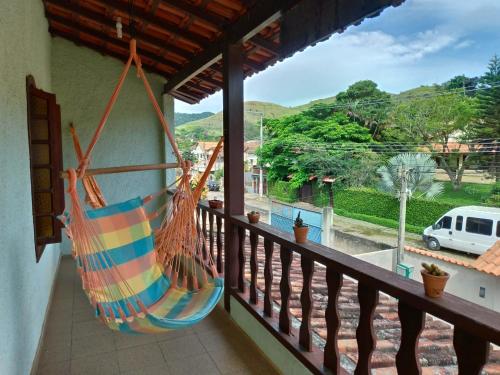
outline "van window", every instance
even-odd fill
[[[437,224],[437,228],[440,229],[451,229],[452,217],[448,216],[444,216]]]
[[[493,220],[480,218],[468,217],[466,223],[466,231],[471,233],[475,233],[489,236],[492,234],[493,222]]]
[[[463,222],[463,216],[457,216],[456,224],[455,228],[457,231],[461,231],[462,230]]]
[[[496,232],[496,236],[499,237],[500,237],[500,221],[497,222]]]

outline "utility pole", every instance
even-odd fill
[[[397,265],[401,263],[404,257],[405,231],[406,214],[407,192],[407,187],[408,169],[403,165],[400,169],[400,211],[399,216],[398,239],[398,244],[397,251],[393,260],[393,270],[395,273],[397,269]]]
[[[260,162],[259,165],[259,170],[260,168],[259,175],[259,195],[262,199],[263,195],[263,169],[262,162]],[[263,142],[263,113],[260,113],[260,150],[262,150]]]

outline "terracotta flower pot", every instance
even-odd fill
[[[209,205],[210,208],[217,209],[221,209],[223,206],[223,201],[215,199],[208,201]]]
[[[247,218],[248,216],[249,223],[255,224],[259,222],[260,218],[260,213],[258,212],[254,213],[247,213]]]
[[[449,273],[444,276],[435,276],[428,273],[427,271],[421,270],[421,274],[423,279],[425,294],[429,297],[436,298],[441,297],[444,291],[447,282],[449,278]]]
[[[295,236],[295,241],[298,243],[305,243],[307,240],[307,236],[309,228],[306,226],[300,227],[294,226],[293,228]]]

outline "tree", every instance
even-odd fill
[[[329,177],[338,182],[349,184],[353,183],[351,176],[361,177],[352,171],[363,165],[363,145],[374,143],[368,129],[354,122],[345,114],[335,111],[330,107],[318,105],[299,114],[277,119],[267,119],[264,123],[267,135],[265,144],[258,152],[260,163],[267,166],[267,176],[269,181],[290,181],[292,188],[299,188],[313,176],[317,176],[320,184],[324,177]],[[353,151],[341,151],[350,145],[353,145]],[[370,175],[375,175],[375,167]]]
[[[433,154],[447,174],[455,190],[460,188],[463,175],[473,153],[463,153],[460,149],[463,144],[474,152],[473,145],[468,144],[472,138],[472,129],[476,126],[477,115],[476,100],[461,94],[447,92],[436,87],[436,92],[431,96],[410,99],[397,104],[392,113],[392,122],[390,128],[386,130],[386,137],[396,139],[403,143],[424,144],[427,150]],[[449,145],[452,139],[457,141]]]
[[[489,151],[490,153],[483,154],[487,158],[490,165],[490,170],[497,182],[500,181],[500,143],[498,138],[500,135],[500,59],[496,54],[490,61],[487,72],[481,77],[477,97],[479,104],[479,112],[481,119],[478,125],[474,130],[474,136],[482,145],[482,151]]]
[[[458,75],[449,80],[442,84],[443,88],[450,91],[462,91],[464,95],[473,96],[476,94],[475,89],[477,88],[479,81],[479,77],[467,77],[464,75]]]
[[[379,168],[377,172],[381,175],[380,190],[391,194],[396,197],[400,197],[401,190],[401,170],[407,170],[407,188],[408,198],[414,197],[425,197],[431,199],[442,193],[443,189],[443,183],[434,182],[434,178],[436,167],[436,162],[432,159],[430,155],[421,153],[404,153],[393,157],[388,161],[386,165]]]
[[[364,126],[368,128],[374,139],[380,139],[381,126],[385,123],[391,104],[391,95],[378,89],[377,84],[370,80],[363,80],[357,82],[352,85],[344,92],[340,92],[336,97],[338,103],[343,106],[350,116]]]

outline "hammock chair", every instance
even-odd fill
[[[223,138],[219,141],[197,186],[193,189],[190,185],[190,175],[191,163],[183,159],[142,69],[140,57],[136,54],[136,43],[133,38],[130,42],[130,55],[93,137],[84,154],[72,125],[70,129],[79,165],[77,169],[69,169],[61,174],[68,179],[68,192],[71,204],[69,212],[65,212],[61,218],[72,241],[72,250],[82,282],[82,286],[98,318],[111,329],[131,333],[155,333],[187,327],[197,323],[209,314],[223,295],[223,279],[219,277],[211,253],[206,251],[205,240],[195,211],[204,185],[221,149]],[[100,136],[132,63],[134,63],[156,113],[177,158],[177,166],[182,169],[182,173],[175,183],[176,189],[171,198],[155,212],[147,213],[145,205],[166,193],[169,187],[143,198],[137,197],[124,202],[107,205],[94,175],[97,170],[88,169],[92,151]],[[75,187],[80,179],[86,194],[86,202],[93,208],[85,210]],[[109,173],[157,168],[112,167],[103,169]],[[158,228],[152,231],[150,220],[163,216]]]

